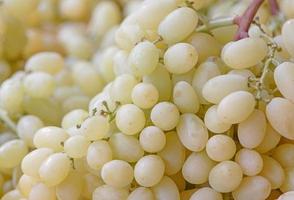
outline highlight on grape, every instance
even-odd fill
[[[0,5],[0,200],[294,200],[294,0],[47,0],[1,0]]]

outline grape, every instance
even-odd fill
[[[224,135],[216,135],[209,138],[209,139],[206,145],[206,151],[209,158],[215,161],[221,162],[222,161],[229,160],[235,155],[236,149],[236,145],[233,139],[228,136]]]
[[[217,113],[218,115],[223,122],[232,124],[239,123],[243,121],[250,116],[253,111],[254,111],[255,103],[256,103],[254,97],[251,93],[243,91],[238,91],[230,94],[223,98],[219,105],[218,104]]]
[[[252,114],[244,121],[239,124],[238,127],[238,138],[242,146],[246,148],[254,148],[261,144],[266,134],[266,119],[265,115],[262,111],[258,110],[254,110]]]
[[[232,161],[223,161],[218,164],[210,171],[209,178],[209,183],[213,189],[219,192],[225,193],[234,191],[238,187],[242,180],[242,176],[243,176],[241,167],[236,163]]]
[[[272,156],[275,160],[279,162],[283,168],[289,168],[294,167],[294,158],[293,160],[294,154],[294,144],[286,144],[288,143],[280,145],[278,147],[273,150],[273,152]]]
[[[8,192],[3,196],[2,196],[1,200],[11,200],[18,199],[22,198],[22,196],[19,191],[15,189],[16,190],[12,190]]]
[[[187,43],[178,43],[168,48],[164,55],[164,62],[165,66],[170,73],[177,74],[181,74],[185,73],[189,71],[197,64],[198,58],[198,54],[194,47],[191,45]]]
[[[166,138],[164,132],[157,127],[155,126],[150,126],[143,129],[140,134],[139,141],[141,146],[146,152],[155,153],[161,151],[164,147],[166,143]]]
[[[222,51],[222,58],[225,63],[230,67],[234,69],[242,69],[254,66],[255,65],[262,61],[262,59],[266,56],[268,49],[266,43],[263,39],[259,38],[244,38],[244,39],[226,44]]]
[[[106,137],[110,127],[109,128],[109,123],[106,117],[102,116],[94,116],[87,118],[81,125],[80,130],[81,128],[81,134],[89,141],[98,140],[103,138]]]
[[[104,181],[106,184],[114,187],[121,188],[125,187],[131,183],[133,179],[134,175],[133,169],[132,166],[125,161],[119,160],[113,160],[104,164],[101,170],[101,176]]]
[[[205,151],[201,151],[203,152],[194,152],[189,155],[184,163],[182,168],[182,172],[184,179],[190,183],[195,184],[202,184],[208,181],[208,177],[210,171],[216,164],[217,163],[210,159]]]
[[[155,200],[154,196],[152,192],[149,188],[141,187],[136,188],[134,191],[133,190],[130,194],[127,199],[128,200],[135,200],[139,199],[144,200]]]
[[[266,110],[266,115],[268,120],[273,128],[280,134],[285,137],[289,139],[294,139],[294,134],[293,136],[294,130],[294,124],[292,123],[294,119],[294,104],[288,100],[280,97],[276,97],[271,100],[271,102],[267,105]]]
[[[155,198],[155,199],[159,200],[163,200],[167,199],[172,200],[180,200],[180,195],[177,187],[175,183],[169,177],[165,176],[164,176],[160,182],[156,185],[151,188],[154,194]]]
[[[67,129],[77,125],[80,125],[88,116],[88,112],[84,111],[86,110],[78,109],[76,109],[71,111],[65,115],[64,115],[61,123],[61,127],[65,129]]]
[[[55,88],[55,84],[54,80],[52,76],[44,72],[33,72],[25,77],[24,82],[24,87],[25,93],[31,97],[36,98],[48,98],[52,95]]]
[[[82,192],[82,196],[86,198],[86,199],[90,199],[92,198],[92,194],[95,190],[97,188],[103,185],[104,184],[103,180],[99,177],[93,174],[89,173],[88,173],[83,176],[83,178],[84,186]]]
[[[226,123],[222,121],[219,117],[217,113],[217,107],[216,105],[212,105],[206,112],[204,118],[204,122],[208,130],[209,130],[215,133],[223,133],[227,131],[231,128],[232,124]]]
[[[106,141],[100,140],[102,141],[97,141],[93,143],[88,147],[86,159],[89,166],[91,168],[95,170],[100,170],[103,166],[106,163],[112,160],[113,154],[110,146],[108,142]]]
[[[230,74],[239,75],[245,77],[247,79],[251,77],[255,77],[255,74],[251,71],[247,69],[234,69],[228,72],[228,74]]]
[[[242,181],[238,188],[232,193],[235,200],[246,200],[249,198],[253,200],[257,200],[266,199],[270,194],[271,190],[271,186],[269,181],[265,178],[261,176],[253,176],[251,177],[245,177]]]
[[[269,123],[268,123],[266,128],[266,132],[265,136],[263,140],[259,146],[255,148],[258,152],[263,153],[265,153],[276,147],[280,141],[281,137],[281,135],[273,129]]]
[[[79,173],[73,172],[71,172],[63,182],[57,186],[56,190],[56,194],[57,198],[62,199],[67,199],[78,200],[81,194],[83,187],[83,182],[82,178]]]
[[[235,156],[235,162],[239,164],[242,169],[244,175],[250,176],[254,176],[258,174],[262,171],[263,167],[263,160],[260,154],[254,150],[246,149],[245,148],[238,151]]]
[[[62,57],[58,54],[54,52],[43,52],[35,54],[26,62],[25,66],[25,70],[28,71],[39,71],[48,73],[53,75],[56,74],[61,71],[64,66],[64,61]]]
[[[65,153],[56,153],[51,155],[44,161],[43,161],[39,169],[39,174],[42,181],[48,186],[54,186],[59,184],[68,176],[71,166],[71,162],[70,160]]]
[[[39,169],[41,165],[50,155],[54,153],[55,152],[51,149],[47,148],[38,148],[26,155],[23,159],[21,164],[21,168],[24,174],[38,179],[39,177]]]
[[[285,179],[285,174],[284,170],[280,164],[277,161],[270,157],[265,155],[262,156],[263,160],[263,166],[264,166],[260,174],[258,174],[264,177],[268,180],[270,181],[272,190],[273,189],[276,189],[280,187],[283,183]]]
[[[67,155],[72,158],[81,158],[87,155],[87,151],[90,144],[90,142],[83,136],[79,135],[75,135],[67,139],[64,143],[64,150]]]
[[[13,168],[20,164],[22,160],[28,152],[28,148],[25,143],[21,140],[17,139],[15,139],[8,142],[7,142],[0,147],[0,168]]]
[[[52,126],[48,126],[50,127],[45,127],[40,129],[35,133],[34,140],[33,139],[34,144],[37,148],[41,148],[44,147],[53,149],[55,151],[62,151],[63,149],[62,143],[68,138],[68,134],[64,129]]]
[[[276,67],[274,73],[274,79],[277,86],[277,87],[284,97],[293,102],[294,102],[294,82],[294,64],[289,62],[284,62]]]
[[[159,93],[156,87],[150,83],[139,83],[133,88],[131,96],[132,96],[132,100],[134,104],[143,109],[145,109],[152,108],[157,102],[159,97]]]
[[[184,81],[180,81],[176,83],[173,90],[173,101],[178,108],[181,113],[197,113],[200,107],[200,105],[198,97],[192,86],[188,83]]]
[[[140,185],[146,187],[151,187],[159,183],[163,176],[165,171],[165,165],[163,161],[159,156],[155,155],[149,155],[142,157],[136,164],[134,170],[134,175],[135,179],[139,184]],[[152,174],[152,176],[149,175]]]
[[[208,132],[202,120],[198,117],[196,115],[187,113],[188,114],[185,114],[181,115],[179,122],[176,129],[177,131],[178,136],[182,144],[189,150],[198,152],[204,149],[207,141],[208,139]]]
[[[87,15],[89,11],[89,2],[80,0],[72,0],[74,1],[67,0],[63,0],[62,2],[61,0],[59,7],[60,13],[62,16],[62,17],[73,20],[81,20],[87,17]]]
[[[18,182],[18,186],[17,187],[21,194],[25,196],[28,196],[34,185],[38,184],[38,179],[36,179],[30,176],[26,175],[22,175],[19,180]]]
[[[28,197],[29,200],[40,200],[38,199],[47,200],[54,200],[56,199],[55,194],[55,189],[53,187],[49,187],[42,183],[39,183],[32,187],[32,188],[30,193]]]
[[[291,200],[294,196],[294,192],[292,191],[288,192],[287,192],[281,195],[278,199],[279,200]]]
[[[247,78],[239,76],[240,75],[225,74],[227,75],[221,75],[214,77],[205,83],[205,84],[202,90],[202,94],[205,99],[209,102],[215,104],[216,104],[220,103],[223,98],[232,93],[238,91],[247,91],[248,89],[248,82]]]
[[[292,36],[294,32],[294,24],[293,26],[294,20],[292,19],[291,19],[287,21],[283,24],[282,31],[282,37],[286,48],[290,55],[293,56],[294,54],[294,49],[293,47],[294,41],[292,37]]]
[[[122,189],[107,185],[104,185],[97,187],[93,193],[92,198],[92,200],[118,200],[127,199],[128,195],[128,193],[127,189]]]
[[[198,190],[191,196],[190,200],[204,200],[208,199],[219,200],[223,200],[222,195],[214,190],[208,187],[203,187],[205,188],[202,188]]]
[[[156,68],[158,64],[159,58],[159,51],[153,43],[147,41],[145,42],[141,42],[136,45],[131,51],[129,56],[128,61],[133,71],[133,73],[139,76],[147,75],[152,73]]]
[[[119,51],[119,49],[113,46],[110,46],[103,51],[102,55],[101,56],[98,52],[97,57],[97,62],[94,57],[93,62],[96,66],[96,61],[98,66],[98,71],[100,75],[101,75],[105,82],[109,82],[115,79],[115,76],[113,66],[113,58],[115,54]]]
[[[196,12],[192,9],[187,7],[183,7],[175,10],[165,17],[163,21],[159,24],[158,30],[158,34],[163,38],[165,42],[169,44],[173,44],[178,42],[184,39],[191,34],[196,27],[198,22],[198,16]]]
[[[150,118],[154,124],[155,125],[165,131],[171,130],[172,129],[176,127],[179,121],[180,115],[178,110],[176,106],[173,104],[169,102],[161,102],[157,104],[152,108],[152,109]]]

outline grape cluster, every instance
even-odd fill
[[[23,26],[16,26],[16,22],[3,23],[14,32],[26,33],[27,41],[22,45],[21,39],[4,31],[4,39],[15,38],[10,46],[0,42],[0,46],[3,50],[3,62],[0,71],[9,71],[9,63],[18,62],[24,67],[9,78],[5,74],[0,90],[0,118],[3,122],[0,137],[0,188],[3,195],[2,200],[203,200],[294,200],[294,74],[294,5],[292,0],[270,1],[257,0],[227,1],[205,0],[133,0],[109,1],[87,0],[32,0],[28,3],[22,0],[3,0],[4,15],[11,16]]]

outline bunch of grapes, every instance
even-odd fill
[[[294,18],[294,0],[244,0],[240,1],[226,0],[147,0],[103,1],[87,0],[33,1],[28,5],[22,0],[3,0],[3,6],[9,14],[28,26],[23,31],[32,33],[30,45],[20,50],[23,70],[17,72],[3,82],[0,89],[0,119],[4,122],[0,136],[0,185],[3,195],[2,200],[202,200],[294,200]],[[55,42],[43,43],[48,31]],[[41,43],[35,42],[38,30],[40,34]]]

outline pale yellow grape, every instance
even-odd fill
[[[238,91],[230,94],[223,98],[217,108],[217,113],[220,119],[224,122],[232,124],[239,123],[243,121],[249,117],[254,110],[255,104],[256,104],[254,96],[250,93],[245,91]]]
[[[67,129],[77,125],[81,125],[82,123],[88,116],[89,115],[88,112],[82,109],[76,109],[71,111],[64,116],[63,117],[61,124],[61,127],[65,129]]]
[[[32,187],[32,188],[28,197],[28,200],[38,200],[42,199],[43,200],[56,200],[55,189],[53,187],[49,187],[47,186],[43,183],[39,183]]]
[[[182,173],[185,180],[192,184],[202,184],[208,181],[209,173],[212,168],[216,165],[216,162],[210,159],[207,154],[205,150],[200,152],[194,152],[189,155],[183,165],[182,169]]]
[[[201,32],[195,32],[187,39],[190,44],[192,44],[198,53],[198,63],[201,63],[206,61],[206,59],[212,56],[219,56],[222,46],[215,38],[216,37],[212,37],[210,34]]]
[[[275,160],[272,158],[266,155],[264,155],[262,156],[263,160],[263,168],[260,174],[258,174],[264,177],[268,180],[270,181],[272,190],[273,189],[276,189],[280,187],[283,183],[285,179],[285,172],[281,165]]]
[[[172,93],[172,83],[169,72],[166,69],[166,68],[161,65],[159,65],[155,71],[149,75],[143,77],[143,82],[146,83],[150,83],[154,85],[157,89],[159,93],[159,101],[166,101],[170,100]]]
[[[104,84],[102,79],[98,73],[90,63],[84,62],[77,62],[73,67],[73,78],[75,82],[84,93],[89,96],[93,96],[95,95],[102,90]]]
[[[36,98],[48,98],[53,94],[55,87],[55,83],[54,79],[51,75],[44,72],[34,72],[30,74],[28,74],[24,79],[24,83],[23,81],[25,93],[31,97]]]
[[[207,81],[214,77],[215,77],[221,74],[220,70],[217,64],[213,62],[209,61],[208,61],[200,64],[197,68],[194,74],[192,82],[192,85],[197,94],[198,97],[201,104],[209,104],[209,102],[207,102],[203,96],[202,91],[203,88]]]
[[[92,195],[92,200],[123,200],[127,199],[129,193],[127,189],[112,187],[114,186],[105,185],[103,185],[96,188]]]
[[[177,74],[181,74],[185,73],[189,71],[197,64],[198,58],[198,54],[196,50],[191,44],[185,43],[177,43],[167,49],[164,55],[164,62],[165,66],[170,73]]]
[[[133,88],[131,96],[132,96],[132,100],[134,104],[143,109],[148,109],[153,107],[158,101],[159,97],[159,93],[157,89],[153,84],[149,83],[139,83]]]
[[[191,196],[190,200],[209,200],[207,199],[214,200],[223,200],[223,198],[221,194],[211,188],[207,187],[204,187],[198,190]]]
[[[197,113],[200,107],[200,105],[198,97],[192,86],[188,83],[184,81],[180,81],[176,83],[173,90],[173,101],[178,108],[181,113]]]
[[[180,119],[179,122],[176,128],[177,132],[177,134],[181,142],[185,147],[191,151],[195,151],[198,152],[204,149],[208,139],[208,131],[205,126],[203,122],[199,117],[194,114],[188,113],[180,115]]]
[[[233,42],[231,42],[225,45],[222,51],[222,55],[221,56],[224,62],[230,67],[234,69],[242,69],[251,67],[257,64],[262,61],[265,56],[267,55],[268,49],[266,42],[261,38],[246,38]]]
[[[50,155],[41,165],[39,169],[39,174],[41,179],[46,185],[50,186],[54,186],[59,184],[66,178],[69,173],[71,166],[71,162],[68,156],[64,153],[57,153]]]
[[[11,66],[5,61],[0,61],[0,83],[4,82],[10,75],[12,71],[11,68]]]
[[[86,119],[81,125],[81,133],[86,139],[90,141],[102,139],[102,138],[106,137],[110,127],[109,126],[108,118],[100,115],[97,116],[93,116]]]
[[[163,176],[165,171],[165,166],[164,162],[159,156],[155,155],[149,155],[142,157],[136,164],[134,170],[134,176],[139,185],[146,187],[151,187],[159,183]]]
[[[158,153],[158,154],[163,160],[165,164],[165,173],[168,175],[173,175],[180,171],[184,162],[185,162],[185,152],[186,152],[185,148],[182,144],[177,135],[176,132],[170,132],[166,133],[166,144],[163,150]]]
[[[260,154],[257,152],[253,150],[243,148],[236,153],[235,158],[235,162],[239,164],[242,169],[244,175],[250,176],[254,176],[258,174],[262,171],[263,167],[263,160]]]
[[[84,186],[82,192],[81,196],[87,199],[91,199],[94,191],[97,187],[104,185],[104,183],[102,179],[96,175],[93,174],[88,172],[83,177]]]
[[[145,151],[151,153],[155,153],[161,151],[164,147],[166,143],[166,137],[163,131],[157,127],[155,126],[148,126],[142,130],[139,137],[139,141],[141,146],[144,150]]]
[[[120,26],[115,33],[115,40],[117,45],[121,48],[125,50],[129,51],[139,42],[144,38],[145,34],[141,27],[139,25],[135,24],[124,24]]]
[[[22,140],[16,139],[7,142],[0,147],[0,168],[13,168],[20,164],[22,160],[28,152],[28,148],[26,144]]]
[[[104,182],[108,185],[119,188],[123,188],[129,185],[132,181],[134,177],[134,173],[133,169],[131,165],[125,161],[119,160],[113,160],[104,164],[101,170],[101,176]]]
[[[70,173],[65,180],[56,187],[56,195],[58,199],[63,200],[79,200],[79,199],[81,195],[84,184],[83,181],[83,177],[78,173],[74,171]]]
[[[64,150],[67,155],[72,158],[81,158],[87,155],[87,151],[90,144],[90,142],[83,136],[79,135],[75,135],[67,139],[64,143]]]
[[[218,164],[210,171],[209,178],[209,183],[213,189],[219,192],[224,193],[230,192],[234,191],[238,187],[242,180],[243,175],[241,167],[236,163],[232,161],[223,161]]]
[[[112,160],[113,156],[111,148],[108,142],[103,140],[99,140],[99,141],[94,142],[88,147],[86,159],[89,166],[91,168],[95,170],[100,170],[103,166],[106,163]]]
[[[219,117],[217,113],[217,107],[218,106],[214,105],[207,110],[205,114],[204,119],[205,126],[206,126],[208,130],[212,131],[214,133],[223,133],[227,131],[231,128],[232,124],[223,122]]]
[[[282,34],[281,34],[286,48],[289,53],[293,58],[294,55],[294,46],[293,48],[294,41],[292,35],[293,37],[294,31],[294,20],[292,19],[291,19],[287,21],[283,24],[282,30]]]
[[[176,9],[164,18],[159,25],[158,30],[158,34],[162,37],[165,42],[169,44],[173,44],[185,39],[187,37],[193,32],[197,25],[198,21],[198,16],[196,12],[192,9],[187,7],[181,7],[183,8],[178,8]]]
[[[255,76],[255,74],[251,71],[247,69],[234,69],[228,72],[228,74],[230,74],[239,75],[244,77],[248,79],[248,78],[252,77],[253,79]]]
[[[256,150],[260,153],[265,153],[271,150],[277,146],[281,138],[281,136],[278,132],[273,129],[269,123],[267,123],[266,133],[264,138],[261,144],[257,147],[254,149]]]
[[[24,174],[38,179],[39,177],[39,169],[41,165],[50,155],[54,153],[55,152],[51,149],[47,148],[38,148],[27,154],[23,159],[21,164],[21,168]]]
[[[127,199],[128,200],[138,200],[136,199],[145,200],[155,200],[155,198],[151,190],[151,189],[143,187],[139,187],[137,188],[133,191],[130,194]]]
[[[62,0],[59,5],[59,9],[60,15],[64,18],[71,20],[81,20],[88,16],[89,9],[90,5],[89,1],[77,0]]]
[[[293,102],[294,102],[294,63],[288,62],[284,62],[276,67],[274,71],[274,79],[277,86],[277,87],[284,97]]]
[[[282,144],[275,148],[273,151],[272,157],[280,163],[283,168],[287,168],[294,167],[294,144],[286,143],[287,144]]]
[[[53,75],[58,73],[63,69],[64,65],[64,61],[62,57],[58,53],[52,52],[43,52],[35,54],[26,62],[25,66],[25,70],[28,71],[39,71],[46,72]]]
[[[294,198],[294,191],[290,191],[288,192],[287,192],[281,195],[277,200],[290,200]]]
[[[15,16],[21,19],[25,18],[28,15],[36,10],[39,2],[38,0],[30,0],[26,2],[25,2],[21,0],[4,0],[3,3],[4,8],[10,13],[14,16]]]
[[[124,160],[128,162],[135,162],[139,160],[144,154],[144,151],[140,145],[140,144],[137,138],[133,136],[129,136],[122,133],[116,133],[111,136],[109,140],[109,143],[113,152],[113,154],[114,158]]]
[[[249,200],[247,199],[256,200],[262,200],[267,199],[271,192],[271,185],[269,181],[265,178],[261,176],[255,176],[251,177],[246,177],[244,178],[239,186],[232,194],[235,200]]]
[[[133,135],[141,131],[144,127],[146,121],[144,113],[140,108],[133,104],[128,104],[121,106],[117,112],[116,115],[115,121],[118,128],[121,131],[125,134],[129,135]]]
[[[248,89],[248,78],[243,77],[238,75],[228,74],[224,74],[226,75],[221,75],[214,77],[206,82],[202,90],[202,94],[205,99],[209,102],[215,104],[216,104],[220,103],[223,98],[232,93],[238,91],[247,91]]]
[[[111,97],[113,101],[117,101],[123,104],[131,103],[132,101],[132,96],[131,96],[133,88],[137,85],[137,80],[132,75],[124,74],[119,76],[114,80],[114,81],[110,87],[110,97]]]
[[[280,190],[285,193],[285,192],[292,191],[294,190],[294,180],[293,182],[294,174],[294,168],[292,167],[293,168],[289,168],[285,169],[285,178],[282,185],[280,186]]]
[[[141,76],[151,74],[156,68],[158,64],[159,58],[159,51],[155,45],[152,42],[146,41],[137,44],[131,51],[129,55],[128,61],[134,74],[138,76]]]
[[[127,74],[132,75],[132,71],[130,66],[128,62],[128,60],[129,52],[122,50],[118,50],[120,51],[116,52],[113,58],[113,70],[116,77],[121,76],[119,75]]]
[[[280,97],[276,97],[271,100],[271,102],[267,105],[266,110],[266,114],[267,118],[271,125],[278,133],[287,138],[293,140],[294,138],[294,122],[293,124],[294,116],[294,103],[286,99]]]
[[[194,74],[196,70],[197,69],[193,68],[191,70],[183,74],[172,74],[172,79],[173,85],[177,85],[175,84],[181,81],[184,81],[190,84],[191,86],[192,84],[192,82]]]
[[[178,108],[172,103],[168,102],[161,102],[157,104],[152,108],[152,109],[150,118],[154,124],[155,125],[165,131],[171,130],[172,129],[176,127],[179,121],[180,115]]]
[[[35,147],[39,148],[44,147],[53,149],[55,151],[62,151],[63,149],[62,143],[68,138],[68,134],[64,129],[57,127],[52,126],[48,126],[40,129],[35,133],[34,140],[33,140]]]
[[[263,111],[255,109],[253,112],[246,120],[241,122],[238,126],[238,137],[239,141],[243,147],[253,149],[251,148],[256,148],[257,146],[261,144],[266,134],[266,128],[267,124],[265,115]]]
[[[234,141],[231,137],[224,135],[215,135],[208,139],[206,146],[206,150],[207,154],[212,160],[220,162],[222,161],[229,160],[235,155],[236,149],[236,145]]]
[[[121,19],[121,12],[119,7],[115,2],[109,1],[102,1],[104,2],[99,2],[93,10],[91,19],[89,23],[89,30],[91,34],[95,39],[99,41],[104,34],[114,26],[118,24],[120,24],[119,23]]]
[[[30,176],[26,175],[22,175],[20,178],[18,183],[17,188],[23,196],[27,197],[29,194],[33,186],[37,184],[38,183],[38,179],[36,179]]]
[[[172,200],[180,200],[180,196],[179,191],[176,184],[175,183],[172,179],[166,176],[164,176],[159,183],[151,188],[155,197],[155,199],[160,200],[167,200],[165,199]]]
[[[70,35],[64,43],[64,45],[63,45],[67,52],[69,56],[71,56],[78,59],[87,60],[90,58],[93,53],[93,44],[91,40],[83,35],[75,34],[77,35]],[[98,86],[98,85],[99,84],[95,85]],[[82,75],[81,78],[83,77]]]
[[[14,189],[15,190],[11,190],[6,193],[4,193],[6,194],[2,196],[1,200],[21,200],[22,196],[18,190]]]
[[[24,95],[24,91],[22,82],[18,80],[8,79],[1,84],[0,93],[0,107],[4,109],[8,112],[9,115],[14,115],[18,114],[22,112],[22,106]]]
[[[130,21],[133,20],[137,21],[139,26],[143,28],[143,30],[157,30],[158,26],[160,23],[165,17],[167,15],[177,7],[176,2],[172,0],[165,0],[161,1],[144,1],[144,3],[137,11],[129,16],[133,18],[128,20]],[[130,23],[132,22],[127,22],[127,20],[126,19],[124,23]]]
[[[109,82],[115,79],[115,76],[113,66],[113,59],[114,55],[120,50],[118,48],[113,46],[110,46],[104,50],[100,56],[100,53],[97,53],[97,60],[96,62],[95,57],[92,62],[96,65],[98,65],[98,70],[100,75],[101,75],[105,82]]]
[[[30,147],[34,147],[33,141],[35,133],[41,128],[44,127],[44,123],[36,116],[32,115],[27,115],[22,117],[21,117],[17,124],[17,133],[20,138],[21,139],[26,142],[26,144]]]

